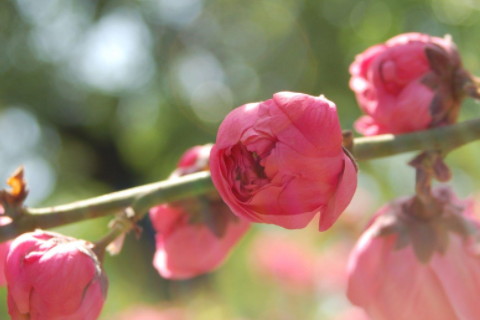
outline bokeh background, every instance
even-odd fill
[[[7,0],[0,2],[0,181],[4,181],[17,166],[24,164],[30,192],[27,204],[33,206],[60,204],[163,179],[172,171],[179,156],[190,146],[214,141],[217,127],[227,112],[242,104],[270,98],[273,93],[284,90],[321,94],[336,102],[343,128],[348,129],[360,114],[348,85],[348,67],[356,54],[399,33],[417,31],[439,36],[451,33],[461,52],[465,67],[475,74],[480,74],[478,39],[480,32],[480,2],[473,0],[131,0]],[[139,240],[130,235],[120,256],[106,258],[105,265],[110,281],[108,297],[101,319],[143,319],[139,315],[155,314],[153,319],[361,319],[361,314],[351,307],[344,295],[344,268],[349,250],[373,212],[389,199],[412,193],[414,173],[405,163],[414,155],[409,154],[360,163],[359,188],[351,206],[331,230],[320,234],[313,225],[305,230],[289,231],[270,226],[256,225],[231,254],[230,258],[217,272],[188,281],[168,281],[160,278],[151,265],[154,248],[153,233],[147,220],[142,222],[144,231]],[[473,143],[454,152],[447,159],[454,173],[453,185],[460,197],[473,196],[480,188],[479,143]],[[99,239],[107,230],[108,219],[100,219],[56,229],[66,234],[91,240]],[[471,101],[465,101],[461,119],[479,116],[479,106]],[[6,288],[0,288],[0,319],[6,319]]]

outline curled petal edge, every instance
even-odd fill
[[[324,231],[331,227],[340,215],[346,208],[350,202],[356,190],[357,184],[357,169],[353,159],[351,159],[346,153],[344,156],[344,168],[341,174],[336,191],[321,214],[319,221],[319,230]]]

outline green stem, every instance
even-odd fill
[[[368,160],[378,158],[390,156],[406,152],[425,150],[440,150],[447,151],[457,148],[474,141],[480,139],[480,119],[475,119],[456,124],[423,131],[400,135],[394,135],[388,134],[370,137],[355,138],[354,143],[353,154],[358,161]]]
[[[46,229],[90,219],[109,215],[120,212],[135,203],[139,203],[137,207],[146,208],[152,207],[161,203],[169,202],[193,196],[204,193],[208,190],[213,190],[213,186],[209,172],[199,172],[174,179],[162,181],[132,188],[84,200],[58,206],[43,208],[24,208],[24,214],[8,225],[0,226],[0,242],[14,237],[22,233],[30,231],[37,228]]]
[[[149,208],[159,204],[173,201],[201,194],[214,189],[209,172],[199,172],[171,180],[167,180],[141,186],[59,206],[44,208],[24,208],[24,214],[8,225],[0,226],[0,241],[7,240],[25,232],[39,228],[46,229],[77,222],[88,219],[110,215],[121,211],[134,204],[139,218],[144,215]],[[358,138],[354,139],[353,154],[357,160],[361,161],[390,156],[406,152],[422,150],[444,150],[448,151],[473,141],[480,139],[480,118],[461,123],[402,135],[384,135]],[[138,212],[138,207],[146,212]]]

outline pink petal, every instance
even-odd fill
[[[325,210],[321,214],[319,225],[319,230],[324,231],[331,227],[331,226],[337,219],[342,212],[343,212],[350,202],[355,192],[357,184],[357,170],[351,159],[346,155],[344,155],[344,169],[340,176],[336,191],[330,200]]]
[[[251,103],[239,107],[231,111],[226,117],[221,124],[218,130],[217,134],[216,145],[218,149],[229,148],[239,142],[242,135],[246,130],[253,126],[258,117],[258,109],[259,103]]]
[[[430,263],[432,270],[438,277],[447,296],[450,303],[455,310],[456,315],[460,319],[480,319],[480,306],[478,302],[478,295],[480,291],[480,257],[474,255],[467,249],[469,249],[459,236],[451,234],[449,246],[445,255],[435,254]]]
[[[342,138],[341,131],[335,104],[324,97],[316,97],[304,94],[289,92],[282,92],[274,94],[273,98],[279,108],[288,118],[291,122],[292,126],[302,133],[303,139],[297,139],[289,142],[297,143],[305,140],[311,143],[320,152],[325,155],[331,152],[337,153],[339,145],[341,145]],[[277,137],[281,139],[281,133]]]

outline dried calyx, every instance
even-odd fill
[[[416,196],[397,200],[388,206],[388,211],[377,217],[372,224],[372,228],[375,228],[378,236],[396,235],[395,249],[399,250],[409,245],[411,245],[418,260],[423,263],[427,263],[435,252],[442,254],[446,251],[449,244],[450,233],[455,233],[465,239],[470,236],[473,240],[477,238],[478,229],[473,221],[463,214],[465,208],[465,204],[458,200],[454,195],[450,189],[446,188],[438,188],[434,190],[432,196],[428,202]]]
[[[28,192],[24,178],[24,171],[23,167],[20,167],[8,178],[7,183],[11,188],[10,190],[0,190],[0,205],[4,207],[5,214],[13,218],[21,214],[22,212],[23,204],[28,194]]]

